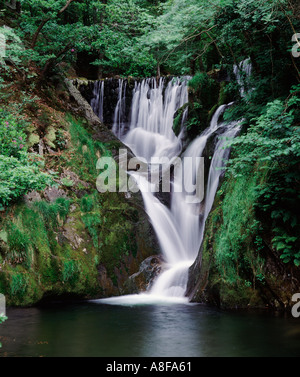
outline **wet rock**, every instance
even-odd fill
[[[40,201],[42,200],[41,196],[38,192],[34,191],[31,192],[24,196],[24,200],[26,204],[32,203],[33,202]]]
[[[81,237],[77,234],[76,233],[72,227],[66,224],[65,227],[63,234],[64,237],[69,241],[72,248],[77,250],[84,241]]]
[[[53,187],[49,187],[45,189],[44,194],[45,198],[49,201],[53,203],[54,202],[59,198],[67,198],[67,196],[64,190]]]
[[[157,255],[155,256],[151,256],[144,260],[141,264],[138,272],[130,276],[128,280],[124,283],[124,294],[134,294],[147,291],[150,289],[156,277],[162,272],[163,268],[164,261],[162,256]]]
[[[72,111],[79,114],[85,118],[90,126],[94,129],[93,138],[100,141],[105,144],[111,151],[113,157],[118,159],[119,153],[119,149],[127,149],[128,153],[128,159],[135,157],[131,150],[120,141],[113,133],[113,132],[106,127],[95,114],[92,108],[88,102],[89,100],[88,96],[84,96],[79,90],[78,88],[89,87],[90,83],[80,80],[73,80],[65,79],[65,84],[69,92],[70,96],[72,100]],[[108,103],[112,102],[108,99]]]
[[[114,286],[112,281],[108,276],[106,268],[102,265],[99,265],[97,269],[98,273],[98,278],[99,286],[102,291],[102,297],[107,297],[114,296],[118,294],[118,291],[115,286]]]

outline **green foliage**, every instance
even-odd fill
[[[70,177],[66,177],[62,179],[61,180],[62,185],[68,187],[72,187],[74,184],[73,180],[70,179]]]
[[[298,167],[300,162],[300,136],[299,127],[296,121],[300,113],[297,106],[299,102],[299,88],[295,87],[286,101],[276,100],[266,105],[261,115],[253,119],[247,133],[235,139],[231,144],[235,149],[235,158],[230,159],[229,170],[236,178],[240,179],[256,165],[260,169],[268,173],[268,181],[263,185],[256,185],[257,200],[254,206],[262,218],[267,214],[271,220],[271,229],[276,235],[273,239],[273,247],[282,253],[281,257],[285,263],[292,261],[299,266],[299,252],[300,248],[298,234],[300,219],[296,203],[299,203],[299,187],[300,175]]]
[[[61,61],[71,64],[76,63],[79,54],[83,54],[92,64],[99,65],[103,74],[115,74],[139,76],[151,76],[160,70],[166,74],[194,74],[198,71],[206,72],[219,66],[232,68],[232,64],[250,56],[254,58],[262,80],[260,97],[265,98],[265,92],[281,90],[277,80],[287,78],[287,84],[292,81],[288,77],[290,63],[286,56],[287,42],[291,40],[292,31],[290,21],[294,23],[295,31],[299,25],[296,8],[294,1],[280,0],[272,0],[265,2],[242,0],[225,1],[219,0],[208,2],[201,0],[181,0],[148,2],[139,0],[73,1],[64,11],[60,12],[66,3],[62,0],[56,1],[41,1],[29,0],[22,3],[22,12],[19,18],[19,27],[16,34],[18,38],[27,38],[32,42],[37,37],[35,45],[23,50],[23,58],[20,52],[16,52],[17,60],[37,62],[40,67],[44,68],[50,65],[52,70]],[[268,78],[271,74],[271,88],[267,89]]]
[[[110,153],[105,146],[101,143],[92,139],[91,134],[86,130],[82,124],[71,117],[67,117],[70,125],[70,131],[72,143],[74,146],[76,153],[72,161],[72,165],[77,169],[79,169],[81,176],[86,180],[95,182],[97,175],[96,164],[99,156],[110,156]]]
[[[26,124],[12,115],[12,114],[0,108],[0,155],[9,156],[18,158],[22,152],[26,151],[26,147],[25,145],[27,136],[24,131]]]
[[[21,65],[22,61],[22,57],[24,53],[24,46],[20,37],[16,31],[15,30],[8,27],[0,27],[0,31],[1,35],[3,35],[5,39],[5,53],[1,53],[0,60],[1,66],[4,70],[8,70],[8,67],[5,62],[7,60],[4,58],[9,58],[12,63],[16,66]]]
[[[95,200],[94,196],[90,195],[85,195],[81,200],[81,208],[82,212],[88,212],[92,211],[95,206]]]
[[[7,222],[5,228],[8,235],[7,240],[8,250],[5,255],[6,259],[13,263],[20,264],[24,264],[29,269],[33,261],[33,256],[35,251],[38,250],[44,254],[43,258],[51,254],[51,248],[55,243],[55,236],[54,232],[58,229],[60,222],[65,220],[69,212],[70,201],[64,198],[58,198],[54,203],[50,203],[43,201],[36,201],[31,208],[25,207],[22,210],[16,217],[14,222]]]
[[[4,322],[5,322],[6,319],[7,321],[7,317],[2,315],[0,315],[0,324]],[[1,343],[0,346],[1,348]]]
[[[120,74],[136,76],[151,76],[155,72],[156,66],[156,62],[152,54],[149,54],[149,49],[139,42],[140,37],[144,35],[151,27],[154,21],[153,17],[149,13],[148,11],[140,6],[138,1],[130,0],[124,2],[117,0],[112,0],[104,4],[97,3],[97,7],[103,15],[100,24],[96,25],[97,35],[97,39],[92,43],[92,47],[100,52],[103,57],[101,60],[97,59],[95,63],[100,65],[104,72],[111,72],[112,70]]]
[[[97,248],[99,247],[99,226],[102,222],[100,214],[97,212],[90,212],[92,213],[87,213],[82,216],[82,220],[91,236],[93,241],[94,247]]]
[[[255,215],[254,206],[257,197],[256,186],[260,181],[262,185],[264,181],[263,177],[259,171],[246,173],[237,180],[231,179],[223,190],[227,193],[221,204],[222,214],[222,223],[217,232],[215,238],[215,247],[216,251],[215,255],[216,261],[216,265],[219,270],[223,280],[231,284],[240,283],[246,276],[249,281],[249,277],[253,277],[253,285],[255,288],[255,281],[258,275],[263,273],[263,259],[260,254],[263,249],[262,244],[258,242],[258,235],[261,230],[261,224],[256,220]]]
[[[10,290],[11,295],[19,297],[21,300],[22,298],[26,292],[28,285],[29,280],[27,276],[21,273],[16,273],[18,274],[13,274],[11,279]]]
[[[298,245],[299,247],[299,242],[298,237],[292,237],[289,235],[285,233],[284,229],[276,228],[275,230],[274,228],[274,233],[278,235],[272,239],[272,243],[276,250],[281,253],[280,258],[282,259],[284,263],[289,263],[287,262],[293,261],[297,268],[300,264],[300,253],[299,249],[297,250]]]
[[[65,282],[71,281],[74,282],[78,276],[78,275],[80,271],[80,267],[78,265],[77,261],[70,259],[69,260],[65,260],[63,263],[62,272],[62,281]]]
[[[20,198],[31,190],[41,190],[47,186],[52,184],[52,180],[46,173],[42,173],[43,163],[42,159],[37,155],[27,153],[26,141],[27,137],[25,131],[29,126],[22,117],[10,111],[6,107],[0,110],[0,179],[1,183],[0,190],[0,208]]]
[[[66,220],[68,213],[69,215],[71,201],[69,199],[63,198],[58,198],[57,200],[56,198],[55,204],[57,212],[60,218],[64,221]]]
[[[42,217],[45,225],[47,229],[54,231],[58,227],[59,223],[59,219],[65,221],[66,218],[69,212],[70,206],[70,200],[65,198],[59,198],[53,203],[49,203],[45,201],[36,201],[33,206],[34,210],[36,210]]]
[[[12,223],[8,225],[7,229],[8,237],[8,241],[7,241],[9,249],[8,259],[9,259],[14,262],[19,261],[26,261],[29,256],[30,242],[28,235],[18,228],[18,226]]]
[[[61,150],[64,150],[66,148],[67,144],[64,132],[60,129],[59,128],[56,132],[56,138],[55,143],[57,147]]]
[[[7,157],[0,154],[0,178],[1,182],[0,191],[0,205],[5,206],[18,199],[32,190],[42,190],[48,185],[52,185],[52,181],[48,174],[40,172],[41,162],[37,160],[34,155],[30,155],[24,154],[22,159],[18,159],[14,157]]]

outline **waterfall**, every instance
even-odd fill
[[[135,83],[132,102],[129,131],[125,133],[120,121],[114,123],[113,132],[126,144],[132,149],[136,156],[145,158],[149,162],[151,157],[171,157],[180,153],[181,147],[181,137],[177,138],[172,130],[174,113],[188,101],[187,78],[179,79],[173,79],[166,85],[166,79],[161,78],[158,84],[155,78],[143,80]],[[120,115],[119,105],[117,105],[116,111]]]
[[[205,198],[201,202],[190,200],[194,197],[186,190],[177,190],[177,185],[181,182],[174,180],[171,185],[170,200],[170,207],[163,204],[155,194],[149,190],[149,182],[146,176],[137,172],[130,173],[135,179],[142,194],[146,210],[155,231],[166,262],[164,270],[155,281],[147,294],[133,295],[101,300],[108,303],[129,304],[154,300],[162,301],[189,302],[185,295],[188,278],[188,270],[197,257],[203,238],[206,220],[211,210],[222,172],[219,168],[224,167],[224,160],[228,159],[229,150],[224,147],[227,138],[233,138],[239,130],[239,125],[236,121],[226,125],[222,120],[222,115],[229,105],[221,105],[213,116],[209,126],[199,137],[194,140],[183,154],[183,158],[189,158],[192,163],[183,165],[183,182],[189,184],[195,181],[200,168],[196,158],[202,157],[208,142],[217,139],[210,167]],[[182,143],[183,131],[177,138],[172,130],[175,112],[188,102],[188,78],[168,80],[161,78],[159,82],[154,79],[145,79],[136,83],[133,92],[130,119],[128,127],[124,127],[125,85],[123,80],[119,80],[119,97],[114,116],[113,132],[140,158],[146,159],[151,167],[151,157],[168,157],[169,161],[173,161],[182,151]],[[183,114],[183,122],[187,116],[187,108]]]
[[[239,92],[240,90],[240,97],[244,97],[254,89],[252,89],[247,90],[246,88],[248,83],[247,84],[247,79],[251,76],[252,72],[252,64],[250,58],[248,58],[238,63],[240,64],[235,64],[233,68],[233,72],[240,87]]]
[[[188,276],[188,270],[195,260],[202,242],[206,220],[211,210],[218,187],[224,161],[229,156],[229,149],[224,147],[228,139],[233,138],[239,130],[239,122],[231,122],[224,130],[216,145],[215,150],[210,167],[206,192],[206,196],[204,203],[196,204],[189,204],[187,198],[188,194],[184,192],[172,192],[171,203],[171,208],[169,212],[164,208],[166,216],[161,215],[164,206],[160,203],[156,203],[154,208],[149,197],[150,193],[143,193],[145,203],[150,218],[156,220],[152,222],[158,236],[162,250],[169,264],[168,270],[159,276],[153,286],[150,292],[150,294],[180,297],[184,296],[187,284]],[[208,128],[191,144],[184,154],[184,157],[191,157],[193,162],[198,157],[202,156],[208,140],[221,127],[225,125],[219,120],[228,105],[222,105],[216,112]],[[194,181],[197,173],[198,166],[191,165],[185,166],[185,172],[184,179],[189,182]],[[168,234],[170,239],[165,241]]]
[[[124,79],[119,79],[119,87],[118,92],[119,92],[117,105],[116,106],[114,115],[112,131],[114,132],[119,139],[121,139],[122,135],[124,134],[125,126],[124,115],[125,117],[126,99],[126,91],[127,83]]]
[[[97,115],[102,122],[103,122],[103,114],[104,94],[104,81],[99,81],[95,83],[93,91],[93,98],[91,101],[91,106],[96,115]]]

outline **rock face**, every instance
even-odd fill
[[[270,236],[266,233],[262,235],[264,247],[258,254],[251,237],[244,238],[240,257],[247,254],[248,262],[252,264],[252,268],[237,269],[232,271],[231,280],[227,278],[225,271],[225,262],[221,267],[217,260],[217,254],[224,253],[224,249],[217,251],[219,232],[224,222],[224,215],[222,211],[222,203],[225,199],[217,196],[215,202],[214,207],[207,221],[203,242],[194,264],[190,267],[188,284],[186,294],[192,302],[205,303],[227,309],[255,308],[264,309],[269,308],[284,311],[290,310],[293,305],[292,296],[299,291],[300,272],[298,268],[291,264],[287,265],[283,263],[278,252],[271,247]],[[236,257],[233,261],[237,266],[240,261]],[[230,195],[235,198],[232,192],[228,191],[225,195]],[[237,184],[236,179],[232,185]]]
[[[247,308],[264,309],[270,308],[274,310],[289,311],[294,304],[292,301],[293,294],[299,292],[299,271],[293,266],[288,268],[278,261],[279,256],[265,255],[265,266],[264,270],[265,276],[264,281],[260,283],[258,282],[255,288],[241,285],[240,286],[227,284],[220,279],[220,275],[217,272],[214,263],[214,254],[212,246],[209,250],[202,249],[195,263],[191,267],[189,273],[189,281],[186,294],[189,298],[191,302],[197,302],[204,303],[226,309],[243,309]]]
[[[104,124],[111,128],[113,121],[114,114],[116,106],[118,101],[119,95],[119,78],[106,78],[108,79],[103,79],[104,83],[104,96],[105,98],[103,110],[103,120]],[[73,81],[74,86],[79,90],[83,98],[85,98],[88,103],[91,103],[91,101],[94,97],[94,89],[95,81],[85,81],[77,79]],[[123,95],[125,92],[125,106],[124,121],[128,123],[130,115],[130,110],[132,98],[132,93],[136,80],[127,79],[123,81]]]
[[[113,296],[118,295],[118,291],[114,285],[113,284],[112,280],[108,277],[106,268],[102,265],[99,265],[98,268],[98,278],[99,286],[101,287],[102,291],[101,297],[109,297]]]
[[[126,149],[128,154],[128,159],[134,157],[134,155],[130,148],[123,144],[104,123],[103,124],[95,114],[92,108],[88,102],[89,98],[89,94],[91,90],[91,82],[87,81],[65,79],[65,84],[69,92],[71,99],[71,104],[70,104],[72,112],[76,113],[82,116],[86,119],[93,130],[93,138],[107,145],[111,151],[114,158],[118,162],[119,153],[119,149]],[[84,92],[83,88],[86,88],[86,92]],[[77,88],[80,87],[81,91]]]
[[[53,203],[54,202],[59,198],[67,198],[67,196],[64,190],[57,188],[53,187],[49,187],[44,191],[44,195],[45,197],[48,201]]]
[[[156,255],[149,257],[141,263],[140,267],[138,272],[130,276],[128,280],[125,282],[123,292],[125,294],[134,293],[138,293],[148,291],[151,287],[155,278],[161,273],[164,267],[163,266],[164,261],[161,255]]]
[[[125,291],[128,293],[137,293],[137,287],[132,286],[133,292],[127,286],[124,291],[124,285],[131,275],[138,273],[141,263],[150,256],[158,254],[160,250],[158,242],[155,233],[144,208],[143,198],[139,191],[128,196],[121,193],[120,194],[129,205],[137,211],[137,218],[135,224],[135,232],[136,252],[124,255],[121,265],[119,267],[115,267],[114,274],[116,281],[112,282],[113,290],[108,282],[107,284],[106,273],[104,273],[105,266],[99,270],[101,273],[100,282],[104,284],[103,288],[103,292],[108,295],[113,294],[119,294]],[[128,160],[134,156],[131,150],[120,141],[100,120],[94,113],[91,107],[87,101],[92,92],[92,82],[87,82],[80,80],[70,80],[66,79],[65,83],[69,91],[72,101],[72,109],[79,114],[84,116],[92,128],[93,139],[101,142],[110,150],[116,162],[118,163],[119,149],[127,149],[128,156]],[[113,114],[113,109],[117,101],[119,80],[115,79],[108,79],[106,87],[108,91],[105,95],[110,96],[110,101],[106,101],[109,107],[106,110],[106,114]],[[156,271],[159,269],[158,265],[159,257],[151,257],[148,268],[152,261],[155,266],[150,267]],[[131,103],[131,88],[134,83],[127,80],[128,99]],[[145,285],[140,284],[141,291],[145,289]],[[151,279],[149,276],[144,279],[149,283]],[[115,251],[111,250],[112,254]]]

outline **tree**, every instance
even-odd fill
[[[34,49],[39,35],[46,23],[50,21],[53,17],[53,16],[58,17],[68,8],[73,1],[77,1],[75,0],[67,0],[64,6],[56,13],[54,3],[53,6],[52,4],[53,8],[48,9],[48,13],[51,13],[45,17],[40,24],[33,37],[31,45],[31,48]]]

